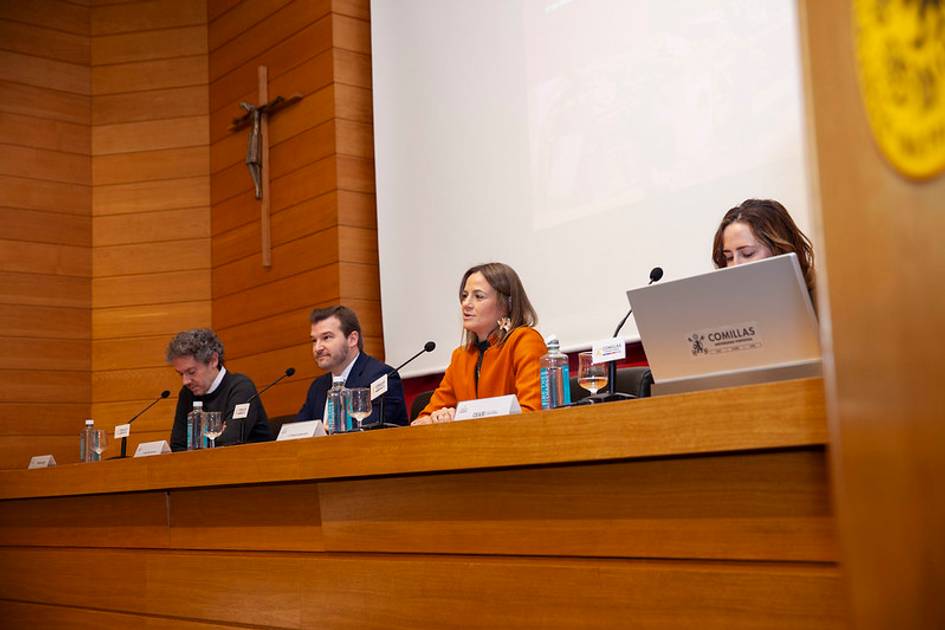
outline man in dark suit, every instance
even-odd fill
[[[313,357],[320,368],[327,372],[314,380],[308,391],[306,400],[299,412],[297,419],[303,421],[324,418],[328,390],[331,386],[333,377],[343,377],[347,388],[370,387],[373,382],[384,374],[388,374],[388,391],[373,402],[371,415],[364,420],[364,427],[381,423],[406,425],[408,421],[401,379],[391,367],[363,352],[363,338],[359,321],[353,310],[343,305],[322,309],[315,309],[310,316]],[[383,420],[380,416],[383,397]]]

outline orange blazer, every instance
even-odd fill
[[[475,369],[479,356],[479,350],[475,345],[458,347],[453,351],[450,363],[440,384],[433,394],[429,403],[421,412],[420,416],[428,415],[434,411],[444,407],[454,407],[460,401],[512,394],[516,395],[523,412],[541,409],[540,376],[540,359],[547,351],[543,338],[534,328],[522,327],[513,329],[501,346],[487,348],[483,354],[477,392],[475,376]]]

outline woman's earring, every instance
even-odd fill
[[[510,331],[511,327],[511,321],[508,317],[504,317],[499,319],[497,323],[499,329],[500,329],[506,334]]]

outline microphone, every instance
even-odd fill
[[[280,382],[284,379],[293,376],[296,372],[295,367],[288,367],[282,375],[252,396],[247,402],[247,404],[251,403],[264,393],[269,389]]]
[[[131,418],[128,422],[129,425],[151,408],[163,399],[168,398],[171,394],[170,390],[164,390],[156,399],[152,401],[140,411]],[[127,437],[122,437],[120,455],[116,458],[127,458]]]
[[[660,280],[663,276],[663,269],[660,267],[654,267],[651,271],[649,276],[650,280],[648,286]],[[632,308],[631,308],[617,326],[612,336],[613,337],[617,336],[632,312]]]
[[[432,340],[426,342],[421,350],[398,366],[387,375],[389,379],[392,375],[399,375],[399,370],[407,365],[424,353],[432,352],[436,347],[436,343]],[[378,421],[369,426],[373,428],[379,428],[383,426],[401,426],[396,424],[384,422],[384,397],[382,394],[379,407],[380,409]]]
[[[293,376],[296,372],[295,367],[290,367],[285,370],[283,374],[263,388],[255,393],[245,404],[249,405],[272,387],[286,378]],[[245,418],[240,418],[240,444],[245,444]]]
[[[426,342],[422,350],[418,352],[400,365],[391,372],[391,374],[395,373],[399,373],[399,370],[404,367],[422,354],[433,351],[436,347],[436,343],[432,340]]]
[[[587,398],[588,402],[605,402],[635,398],[635,395],[616,392],[616,376],[617,372],[616,361],[610,361],[608,365],[608,384],[606,393],[599,393]],[[650,270],[648,286],[658,281],[663,277],[664,273],[662,267],[655,267]],[[627,320],[632,313],[632,306],[620,321],[613,333],[612,338],[617,336]]]

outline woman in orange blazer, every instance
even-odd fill
[[[539,370],[540,358],[547,352],[544,340],[534,327],[537,317],[516,272],[508,265],[494,262],[475,266],[466,271],[461,281],[459,295],[462,313],[464,333],[463,344],[453,351],[450,364],[429,403],[412,424],[450,422],[454,418],[456,403],[465,400],[515,394],[523,411],[541,409]]]

